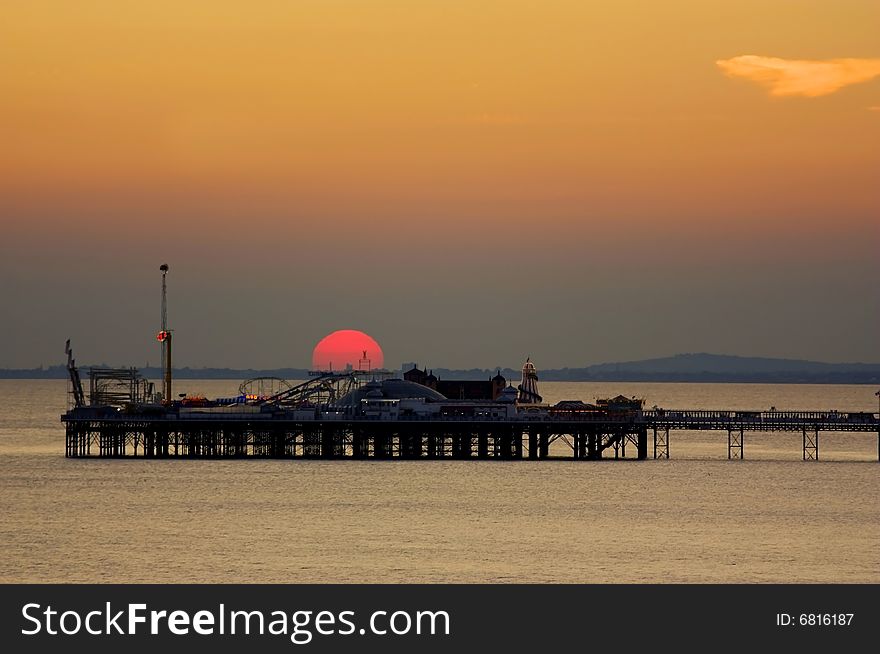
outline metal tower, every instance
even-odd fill
[[[163,389],[164,401],[167,403],[172,401],[172,370],[171,347],[172,334],[167,325],[167,300],[166,277],[169,267],[167,264],[163,264],[159,267],[162,274],[161,309],[161,328],[157,335],[157,340],[161,345],[161,363],[164,377],[163,382]]]

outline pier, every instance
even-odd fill
[[[763,412],[686,410],[647,410],[620,417],[586,416],[574,419],[552,416],[530,417],[448,417],[387,420],[362,418],[297,418],[294,411],[278,410],[271,406],[237,414],[234,406],[222,412],[161,410],[153,415],[131,415],[112,407],[77,407],[64,414],[67,457],[205,459],[252,458],[361,460],[368,459],[453,460],[543,460],[565,458],[578,460],[670,458],[670,440],[676,431],[713,431],[727,437],[728,459],[746,459],[748,432],[794,432],[802,435],[804,461],[819,461],[822,432],[847,432],[858,438],[875,433],[880,461],[880,424],[875,414],[862,412],[782,411]],[[567,446],[569,457],[551,456],[550,446],[559,440]]]
[[[292,382],[269,376],[242,381],[237,396],[210,400],[202,396],[174,398],[172,390],[171,339],[166,310],[167,264],[162,265],[161,327],[156,337],[162,348],[163,380],[161,393],[134,368],[90,368],[87,395],[67,340],[70,408],[61,418],[66,427],[65,450],[66,457],[194,459],[261,458],[343,460],[542,460],[566,458],[577,460],[669,459],[673,432],[710,431],[726,434],[728,459],[746,459],[748,432],[800,432],[804,461],[819,461],[821,433],[846,432],[855,438],[874,433],[880,461],[880,414],[865,412],[811,411],[677,410],[657,407],[646,411],[643,398],[629,397],[598,398],[592,404],[576,399],[547,404],[539,392],[537,369],[529,356],[522,367],[522,381],[516,388],[499,373],[485,380],[442,380],[416,365],[398,377],[391,370],[373,369],[367,349],[346,371],[313,370],[308,380]]]

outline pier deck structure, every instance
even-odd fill
[[[629,416],[562,418],[555,416],[504,418],[444,417],[429,419],[383,420],[339,417],[302,419],[295,411],[264,410],[236,413],[233,406],[219,413],[181,412],[172,408],[159,408],[151,413],[130,414],[113,407],[75,407],[61,417],[66,427],[66,457],[228,458],[373,459],[543,460],[553,458],[572,458],[576,460],[599,460],[604,458],[669,459],[670,434],[676,431],[713,431],[727,434],[728,459],[744,459],[748,432],[794,432],[802,435],[803,460],[819,460],[821,432],[847,432],[858,438],[875,433],[880,461],[880,421],[877,414],[862,412],[808,411],[643,410]],[[550,445],[561,440],[571,453],[568,457],[550,456]]]

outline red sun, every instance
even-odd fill
[[[384,355],[380,346],[372,337],[360,331],[354,330],[338,330],[326,336],[315,346],[312,357],[312,369],[317,370],[326,370],[343,371],[350,365],[352,369],[375,369],[384,367]]]

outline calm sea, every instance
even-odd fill
[[[0,381],[0,582],[880,582],[880,467],[876,434],[822,434],[820,462],[803,462],[800,435],[746,435],[745,461],[727,461],[726,434],[672,433],[670,461],[622,462],[410,462],[65,460],[60,415],[67,405],[64,381]],[[648,405],[674,408],[878,410],[873,386],[541,383],[545,400],[585,399],[620,393],[645,397]],[[237,381],[181,381],[174,389],[214,396],[234,395]]]

